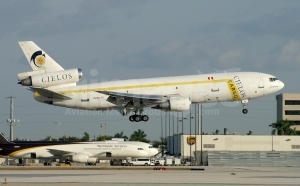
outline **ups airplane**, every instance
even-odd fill
[[[244,114],[248,113],[246,106],[249,100],[261,97],[279,91],[284,87],[284,83],[279,80],[274,76],[269,74],[256,72],[239,72],[217,73],[182,76],[149,78],[112,81],[81,85],[76,85],[76,83],[82,80],[82,73],[81,69],[73,69],[65,70],[32,41],[24,41],[19,43],[33,71],[18,73],[19,84],[29,87],[34,91],[34,99],[40,102],[57,106],[80,109],[93,110],[110,110],[114,109],[125,115],[133,113],[129,118],[130,121],[148,121],[149,117],[143,114],[144,107],[149,107],[166,111],[186,111],[190,109],[192,103],[232,102],[240,101],[243,107],[242,111]]]
[[[144,157],[150,157],[155,155],[158,153],[158,149],[152,148],[152,145],[143,142],[125,141],[106,141],[84,142],[65,142],[57,141],[32,141],[10,142],[0,133],[0,156],[9,157],[19,159],[26,158],[35,159],[60,159],[66,161],[76,162],[83,163],[95,163],[99,160],[116,159],[125,159],[129,157],[133,158]]]

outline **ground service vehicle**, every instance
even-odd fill
[[[151,162],[150,158],[138,158],[134,159],[128,162],[129,165],[132,166],[136,166],[141,165],[139,166],[143,165],[146,166],[151,165],[155,165]]]

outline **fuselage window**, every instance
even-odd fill
[[[138,150],[145,150],[142,148],[138,148]]]

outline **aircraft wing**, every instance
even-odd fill
[[[98,156],[103,155],[109,152],[101,152],[93,156]]]
[[[125,93],[109,91],[95,91],[97,92],[108,95],[115,97],[126,98],[130,98],[143,99],[153,101],[165,101],[166,99],[166,97],[161,95],[157,95],[141,94],[137,94]]]
[[[68,100],[73,99],[69,97],[59,93],[46,89],[38,88],[30,88],[32,89],[42,96],[44,96],[50,98],[59,99]]]
[[[47,149],[49,153],[50,153],[55,156],[59,156],[66,155],[71,153],[75,153],[73,152],[60,150],[52,149]]]

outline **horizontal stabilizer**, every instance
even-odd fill
[[[39,95],[50,98],[57,99],[58,99],[68,100],[73,99],[69,97],[59,93],[46,89],[38,88],[30,88],[36,91]]]

